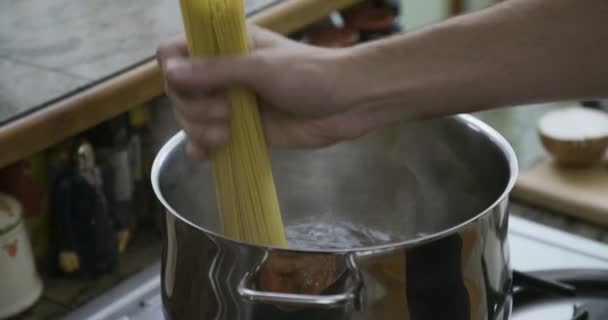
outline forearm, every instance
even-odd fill
[[[487,10],[455,18],[417,32],[358,47],[354,50],[353,61],[358,64],[358,75],[352,78],[353,93],[363,92],[355,103],[389,111],[376,114],[378,125],[399,118],[423,118],[476,111],[504,106],[569,99],[583,99],[608,96],[608,2],[604,0],[511,0]]]

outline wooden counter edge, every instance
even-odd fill
[[[164,92],[164,85],[156,61],[151,61],[86,90],[9,123],[0,128],[0,168],[25,158],[37,152],[41,151],[83,131],[159,96]],[[250,17],[249,21],[283,34],[289,33],[305,27],[324,17],[332,11],[342,9],[355,4],[363,0],[293,0],[275,5]]]

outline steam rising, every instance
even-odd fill
[[[496,145],[477,131],[463,123],[450,118],[412,125],[403,125],[384,129],[357,140],[318,150],[272,150],[273,168],[287,232],[293,246],[345,246],[344,241],[340,242],[335,239],[349,239],[352,248],[397,242],[439,232],[463,222],[482,212],[500,196],[506,187],[510,176],[509,167],[504,156]],[[210,231],[219,232],[219,227],[213,186],[207,164],[192,161],[185,157],[182,143],[167,159],[160,178],[162,192],[169,204],[184,218]]]

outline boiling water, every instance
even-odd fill
[[[291,225],[286,227],[286,234],[290,247],[296,249],[319,249],[326,250],[336,249],[340,250],[345,249],[352,249],[394,243],[402,240],[398,238],[386,233],[360,226],[355,225],[348,223],[300,223],[302,224]]]

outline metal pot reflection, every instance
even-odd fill
[[[164,224],[163,279],[163,303],[167,319],[227,320],[280,319],[400,319],[480,319],[503,320],[510,316],[512,279],[508,251],[508,197],[517,176],[516,158],[510,146],[498,133],[471,116],[462,115],[413,124],[407,123],[377,131],[357,140],[318,150],[273,150],[271,156],[284,220],[290,241],[290,248],[273,248],[240,242],[221,236],[212,181],[207,164],[190,160],[184,155],[184,133],[174,136],[159,153],[153,168],[152,179],[156,194],[167,210]]]

